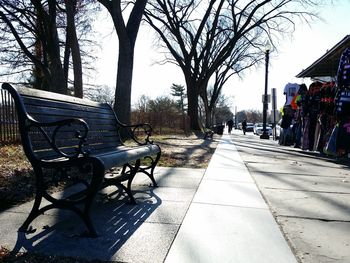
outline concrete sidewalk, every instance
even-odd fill
[[[32,222],[36,232],[29,234],[17,233],[18,228],[24,220],[31,208],[32,202],[8,210],[0,214],[0,244],[11,250],[37,252],[54,255],[79,257],[90,260],[129,262],[246,262],[252,263],[257,262],[297,262],[270,211],[231,140],[229,135],[223,135],[207,169],[158,168],[155,176],[160,187],[156,188],[148,187],[148,179],[138,175],[133,188],[138,205],[134,206],[126,204],[124,198],[113,199],[114,189],[107,189],[108,196],[102,196],[93,209],[93,220],[100,235],[97,239],[81,238],[75,235],[82,231],[82,223],[71,212],[51,211]]]
[[[165,262],[211,262],[245,262],[249,263],[256,262],[264,262],[268,263],[275,262],[296,262],[295,258],[281,233],[279,228],[242,160],[236,148],[231,141],[229,135],[223,135],[222,140],[218,146],[211,160],[200,185],[187,213],[177,236],[170,250]]]
[[[346,158],[334,158],[323,155],[318,152],[306,151],[290,146],[281,146],[272,140],[261,140],[258,136],[248,133],[244,137],[241,131],[234,131],[230,137],[239,152],[241,157],[264,197],[299,262],[306,263],[350,263],[350,255],[350,160]]]

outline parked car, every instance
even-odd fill
[[[256,123],[253,128],[253,133],[256,135],[262,135],[263,131],[263,123]],[[268,134],[268,135],[272,136],[272,129],[267,123],[266,126],[266,130]]]
[[[247,126],[246,131],[249,132],[253,132],[254,130],[254,124],[252,123],[247,123]]]

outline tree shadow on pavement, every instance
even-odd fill
[[[271,142],[261,141],[256,141],[238,136],[233,136],[233,141],[241,155],[243,154],[245,162],[265,198],[275,212],[275,216],[309,219],[315,219],[328,222],[336,221],[339,222],[350,222],[350,207],[348,202],[350,195],[350,190],[348,190],[348,181],[350,180],[349,169],[349,160],[340,160],[335,158],[323,156],[315,152],[307,152],[297,149],[285,146],[280,146]],[[323,173],[323,169],[330,169]],[[254,161],[256,155],[256,163]]]
[[[267,141],[263,140],[259,141],[247,140],[241,136],[232,136],[234,143],[237,147],[241,147],[239,151],[244,151],[245,148],[253,149],[256,150],[256,155],[266,154],[270,153],[275,155],[277,159],[278,158],[283,159],[286,155],[294,157],[300,157],[307,158],[302,161],[310,164],[314,164],[315,160],[319,159],[327,162],[335,164],[339,164],[347,167],[343,168],[350,168],[350,159],[346,158],[338,158],[321,154],[319,152],[305,151],[298,148],[293,148],[289,146],[281,146],[277,144],[277,142],[267,140]],[[323,165],[318,163],[317,165]],[[324,164],[323,166],[328,166]]]

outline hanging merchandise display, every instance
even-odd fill
[[[339,128],[336,146],[337,148],[338,155],[345,155],[350,153],[350,48],[346,48],[342,54],[340,59],[339,66],[337,74],[337,78],[338,94],[336,98],[336,115],[338,120]]]
[[[282,117],[282,122],[281,127],[285,129],[289,136],[292,140],[281,139],[279,144],[288,145],[294,145],[294,147],[303,149],[304,150],[323,152],[324,148],[332,133],[336,120],[334,115],[335,107],[336,86],[335,82],[323,82],[315,81],[308,87],[304,84],[299,85],[297,92],[291,100],[289,105],[284,105],[283,109],[284,113]],[[282,125],[286,123],[291,125]]]
[[[287,83],[284,88],[284,90],[283,94],[285,94],[286,98],[285,106],[290,105],[294,96],[296,95],[299,89],[299,84],[293,83]]]
[[[328,155],[336,156],[337,155],[336,142],[338,136],[339,126],[337,125],[335,125],[331,134],[328,139],[326,144],[324,148],[324,153]]]
[[[323,55],[308,67],[300,72],[296,77],[301,78],[311,78],[319,81],[315,81],[306,88],[300,88],[294,97],[290,100],[290,105],[294,112],[294,117],[293,121],[296,125],[294,137],[294,145],[304,150],[315,151],[339,157],[346,157],[350,158],[350,35],[347,35],[339,42],[331,48]],[[289,82],[284,89],[285,93],[287,91],[286,87],[291,85]],[[288,98],[286,98],[286,105],[289,101]]]
[[[346,48],[342,54],[340,59],[339,64],[337,75],[337,84],[339,88],[350,88],[350,48]]]
[[[300,142],[300,129],[301,125],[300,118],[295,116],[298,111],[298,107],[297,103],[299,103],[302,99],[301,94],[303,94],[307,89],[304,84],[300,85],[295,83],[287,83],[284,88],[284,93],[286,97],[286,101],[283,107],[282,112],[282,120],[281,122],[282,134],[280,134],[279,145],[292,145],[296,141]],[[300,143],[297,143],[296,147],[299,147]]]
[[[306,150],[323,152],[324,145],[330,136],[334,126],[334,119],[333,114],[334,110],[335,82],[328,82],[322,83],[317,81],[311,84],[305,96],[304,103],[301,104],[302,120],[303,125],[302,128],[302,149]]]

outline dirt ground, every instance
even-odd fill
[[[158,137],[155,138],[154,142],[160,145],[162,153],[161,159],[159,163],[160,166],[176,167],[197,168],[206,168],[212,155],[214,152],[218,143],[218,138],[214,135],[213,139],[203,139],[203,136],[197,136],[193,135],[189,136],[184,136],[172,135],[174,136]]]

